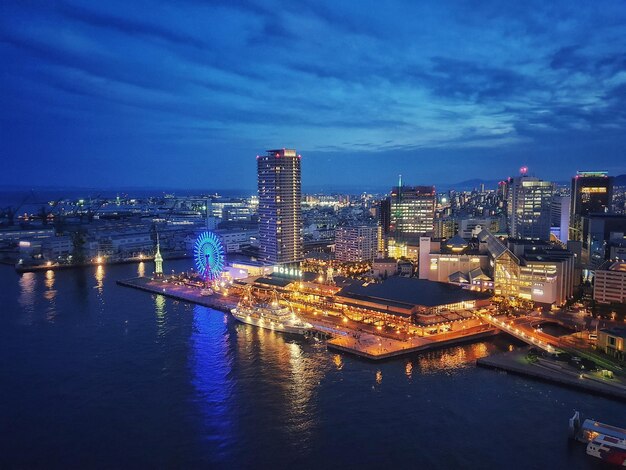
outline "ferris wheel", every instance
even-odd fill
[[[194,258],[197,271],[206,281],[211,281],[219,278],[224,268],[224,249],[219,237],[212,232],[204,231],[197,237],[194,247]]]

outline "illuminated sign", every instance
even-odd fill
[[[282,275],[292,277],[302,277],[302,271],[299,269],[290,267],[282,266],[274,266],[273,268],[273,272]]]
[[[605,187],[585,187],[581,188],[581,190],[582,193],[605,193],[607,192],[607,188]]]

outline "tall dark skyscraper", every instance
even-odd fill
[[[288,263],[301,261],[303,257],[303,233],[301,209],[301,156],[293,149],[279,149],[277,150],[268,150],[264,156],[257,156],[258,197],[260,259],[275,263]]]
[[[570,235],[570,240],[583,241],[583,236],[582,217],[586,216],[592,213],[602,213],[609,212],[611,209],[613,178],[608,176],[607,172],[600,171],[596,172],[579,172],[572,178],[571,193],[571,198]]]

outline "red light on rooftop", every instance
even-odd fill
[[[527,174],[528,170],[528,167],[524,166],[522,166],[519,171],[521,172],[519,173],[523,175]]]

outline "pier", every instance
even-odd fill
[[[466,325],[456,330],[425,336],[416,336],[393,338],[389,334],[381,335],[370,332],[356,325],[365,326],[351,321],[348,326],[338,318],[316,316],[311,314],[301,313],[302,317],[313,326],[312,336],[328,340],[326,344],[329,349],[351,354],[371,360],[380,360],[418,352],[422,352],[458,344],[476,341],[493,336],[499,333],[498,329],[479,318],[468,320]],[[238,303],[239,299],[238,295],[224,295],[217,292],[209,296],[202,296],[199,289],[183,285],[177,285],[163,279],[151,279],[144,276],[130,279],[116,281],[119,285],[165,296],[173,299],[192,303],[229,313]]]
[[[224,296],[219,294],[215,294],[210,296],[202,296],[199,289],[191,289],[184,285],[177,285],[157,279],[152,279],[145,277],[132,278],[132,279],[115,281],[118,285],[133,288],[154,294],[159,294],[173,299],[192,303],[229,313],[232,308],[236,307],[238,302],[238,298],[231,296]]]
[[[567,365],[548,358],[538,358],[536,362],[529,362],[526,357],[530,348],[485,357],[477,360],[477,366],[502,371],[564,386],[581,390],[606,397],[626,402],[626,381],[617,375],[610,379],[603,377],[602,372],[587,372],[575,370]]]

